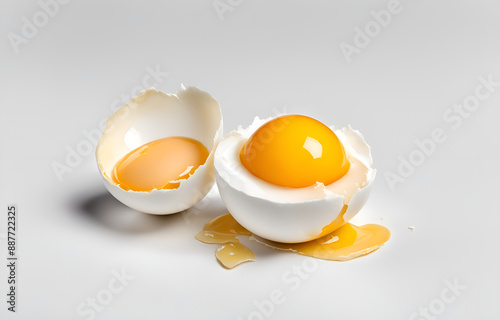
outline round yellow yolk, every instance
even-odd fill
[[[251,173],[259,178],[275,185],[297,188],[313,186],[317,181],[327,185],[337,180],[346,174],[350,166],[343,145],[333,131],[322,123],[312,118],[300,115],[288,115],[273,119],[262,126],[246,141],[240,153],[240,161]]]

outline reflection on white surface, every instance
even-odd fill
[[[303,148],[307,150],[312,156],[315,159],[320,158],[322,155],[322,146],[316,139],[309,137],[307,137],[304,143]]]

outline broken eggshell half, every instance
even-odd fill
[[[98,166],[105,185],[109,192],[122,203],[136,210],[151,214],[163,215],[175,213],[188,209],[205,197],[214,184],[214,154],[218,143],[222,135],[223,125],[221,109],[218,102],[209,94],[194,87],[180,89],[176,94],[170,94],[151,88],[140,93],[124,106],[116,111],[107,121],[106,127],[96,148],[96,157]],[[151,141],[174,136],[180,136],[194,139],[202,143],[209,150],[209,155],[204,164],[198,167],[195,172],[186,179],[178,180],[179,186],[175,189],[155,189],[149,192],[127,191],[123,189],[111,179],[114,168],[118,161],[131,151]]]

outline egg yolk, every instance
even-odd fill
[[[149,192],[155,189],[175,189],[180,185],[177,180],[189,178],[200,165],[204,164],[209,154],[207,148],[198,141],[190,138],[182,137],[170,137],[162,139],[156,140],[135,149],[123,157],[116,165],[112,173],[112,180],[125,190],[142,191]]]
[[[246,141],[240,153],[240,161],[253,175],[272,184],[287,187],[298,188],[311,186],[318,182],[327,185],[339,179],[348,172],[350,165],[341,142],[332,130],[322,123],[309,117],[300,115],[289,115],[276,118],[264,124]]]

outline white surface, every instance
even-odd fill
[[[85,319],[77,314],[77,306],[107,288],[115,270],[125,269],[135,277],[95,318],[101,319],[245,319],[256,310],[254,302],[269,298],[273,289],[281,290],[286,298],[268,318],[279,319],[408,319],[422,307],[445,305],[438,319],[499,319],[500,259],[497,252],[500,205],[498,201],[500,86],[455,128],[443,119],[449,108],[474,94],[480,76],[500,81],[500,5],[495,1],[402,1],[403,10],[348,64],[339,47],[343,41],[352,44],[356,29],[374,20],[369,11],[387,9],[387,1],[243,1],[220,20],[211,1],[72,1],[61,9],[16,55],[7,37],[8,32],[20,33],[23,21],[41,10],[36,1],[4,1],[0,5],[0,129],[1,156],[0,171],[1,233],[5,231],[5,215],[7,203],[19,204],[19,280],[18,313],[12,316],[0,302],[1,319]],[[95,130],[122,103],[116,102],[141,86],[148,69],[158,67],[169,76],[160,78],[157,88],[175,93],[182,83],[208,91],[222,104],[225,132],[250,123],[255,115],[267,117],[279,112],[302,113],[339,127],[349,124],[361,131],[372,148],[378,175],[369,201],[355,219],[357,223],[381,223],[390,229],[393,237],[384,248],[366,257],[343,263],[320,261],[294,291],[296,282],[286,282],[294,265],[304,264],[304,256],[271,251],[250,242],[258,259],[228,272],[214,258],[215,247],[192,239],[206,221],[225,211],[215,190],[196,208],[183,214],[161,217],[146,215],[126,208],[108,194],[100,179],[92,150],[59,182],[51,166],[53,162],[65,162],[68,148],[75,149],[88,139],[83,132]],[[442,128],[448,138],[393,192],[383,177],[385,172],[396,172],[401,156],[405,158],[416,148],[414,140],[430,138],[434,128]],[[467,286],[451,303],[444,303],[441,297],[447,279]],[[0,267],[0,292],[6,298],[6,268]],[[5,238],[1,238],[1,256],[5,257]]]

